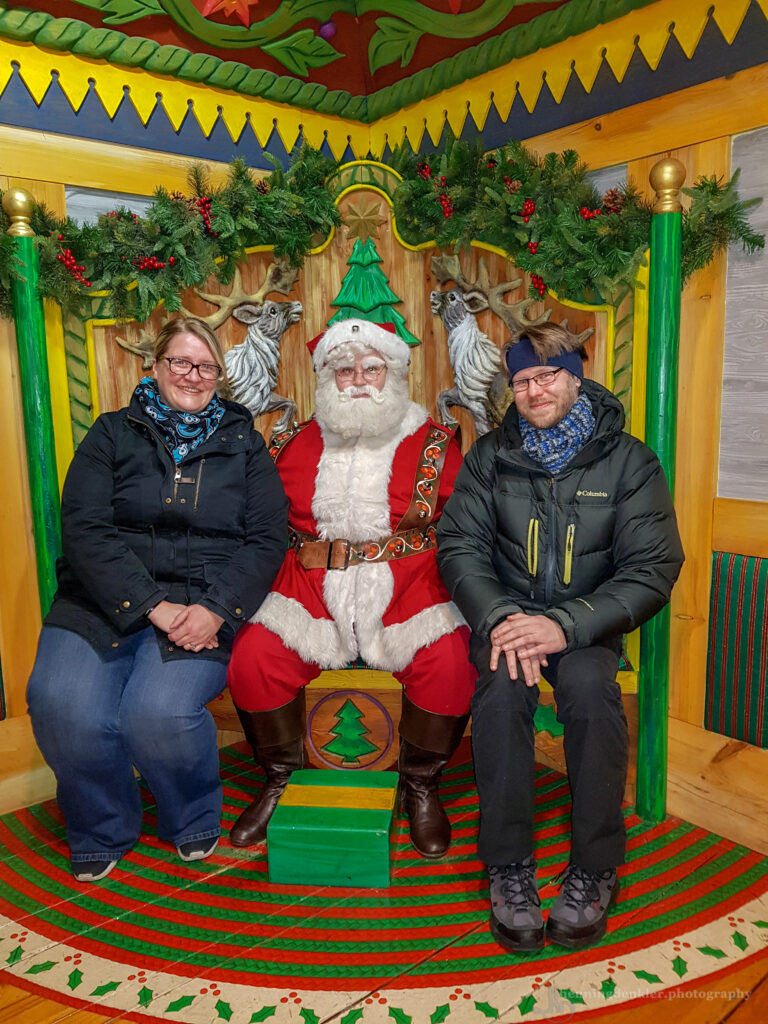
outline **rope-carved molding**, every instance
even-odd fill
[[[441,15],[409,0],[394,0],[384,9],[379,3],[323,2],[282,4],[276,13],[246,28],[209,22],[186,0],[163,0],[159,3],[131,0],[130,9],[147,15],[165,11],[212,47],[263,46],[293,74],[283,75],[108,28],[97,28],[76,19],[0,4],[0,36],[60,54],[70,53],[85,61],[98,91],[100,67],[90,62],[149,73],[144,83],[131,82],[132,90],[148,92],[135,101],[148,117],[155,105],[155,95],[170,78],[194,86],[206,86],[252,99],[258,98],[368,125],[447,90],[464,87],[463,116],[468,102],[476,124],[481,128],[493,103],[503,121],[516,92],[532,111],[544,81],[558,104],[573,74],[590,93],[604,58],[620,83],[636,50],[654,70],[673,37],[687,57],[692,57],[710,18],[730,46],[751,4],[726,0],[690,0],[682,7],[677,0],[573,0],[554,11],[546,12],[366,96],[303,80],[311,69],[334,60],[334,47],[308,29],[282,37],[297,21],[336,10],[383,10],[367,54],[371,71],[396,62],[405,68],[424,32],[466,38],[480,34],[477,19],[486,7],[489,25],[501,22],[511,4],[490,0],[478,10],[458,15]],[[485,76],[514,62],[513,85]],[[84,97],[79,86],[68,91],[67,75],[61,75],[61,85],[76,110]],[[167,111],[176,130],[185,108]],[[17,51],[22,77],[31,54]],[[116,0],[105,0],[104,12],[112,11]],[[115,16],[108,20],[122,24],[133,19]],[[768,0],[755,0],[767,15]],[[245,122],[232,125],[235,138]]]

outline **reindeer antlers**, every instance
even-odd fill
[[[197,316],[212,329],[216,329],[226,321],[236,307],[243,303],[261,304],[269,292],[289,293],[298,278],[299,269],[291,266],[286,259],[279,259],[268,266],[263,282],[255,293],[248,293],[244,291],[239,265],[236,269],[229,294],[225,295],[204,292],[196,290],[195,294],[205,301],[218,307],[217,311],[207,316]],[[185,316],[196,316],[187,309],[181,308]]]
[[[478,276],[476,282],[470,282],[464,275],[458,255],[442,255],[432,257],[431,265],[433,274],[439,284],[454,281],[461,291],[467,308],[476,313],[483,309],[490,309],[506,326],[510,334],[510,342],[514,344],[529,328],[549,322],[552,310],[546,310],[536,318],[531,319],[526,315],[529,308],[537,301],[530,297],[510,305],[504,301],[504,295],[518,287],[522,282],[522,278],[506,281],[491,287],[488,269],[483,258],[479,260]],[[569,334],[569,345],[575,349],[580,348],[594,332],[594,328],[588,328],[577,335],[567,330],[567,319],[560,324]]]

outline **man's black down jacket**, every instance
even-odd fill
[[[655,454],[643,443],[622,431],[624,416],[620,403],[602,385],[584,380],[583,389],[591,401],[596,419],[594,434],[565,469],[553,476],[522,452],[517,410],[511,405],[500,428],[480,438],[467,455],[437,529],[439,568],[453,599],[477,636],[484,637],[506,616],[519,611],[545,613],[563,628],[569,649],[586,647],[602,638],[630,632],[666,605],[684,558],[667,482]]]
[[[85,638],[101,653],[120,648],[122,637],[147,626],[146,611],[163,599],[183,603],[199,603],[224,618],[217,650],[204,652],[206,657],[227,660],[235,631],[255,612],[270,588],[287,548],[287,503],[280,479],[260,434],[254,430],[250,413],[242,406],[225,400],[225,412],[217,431],[177,466],[135,397],[127,408],[100,416],[78,448],[67,475],[62,498],[63,556],[57,564],[58,590],[45,624],[71,629]],[[163,659],[197,656],[172,645],[164,633],[156,631]]]

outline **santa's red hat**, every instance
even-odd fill
[[[405,374],[409,363],[410,355],[409,345],[396,335],[394,323],[378,324],[360,319],[347,319],[335,322],[323,333],[312,339],[308,344],[313,360],[314,367],[317,372],[330,361],[337,350],[349,346],[352,351],[376,350],[389,366]]]

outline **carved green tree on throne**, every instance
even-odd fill
[[[341,758],[343,765],[358,765],[360,756],[371,753],[378,749],[375,745],[365,738],[369,731],[359,720],[364,716],[351,699],[347,699],[336,713],[336,727],[330,731],[335,738],[323,747],[323,751]]]
[[[379,265],[382,261],[372,240],[369,236],[365,241],[357,238],[347,264],[350,268],[343,280],[338,294],[331,304],[338,310],[328,322],[328,327],[337,321],[353,318],[361,319],[376,323],[394,323],[397,335],[409,345],[417,345],[421,342],[407,329],[403,315],[393,306],[402,302],[389,286],[388,279]]]

